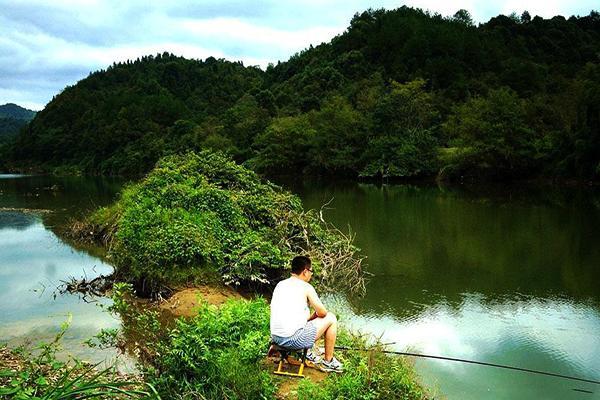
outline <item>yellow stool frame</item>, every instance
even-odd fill
[[[304,378],[303,372],[306,364],[306,357],[308,348],[296,350],[294,350],[280,346],[276,344],[273,344],[274,349],[280,353],[280,359],[278,365],[277,370],[274,371],[274,374],[287,376]],[[294,352],[299,352],[302,351],[301,362],[297,373],[283,371],[283,364],[285,360],[291,365],[288,359],[290,354]]]

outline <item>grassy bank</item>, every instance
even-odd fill
[[[109,335],[114,343],[126,343],[129,350],[141,356],[141,369],[144,379],[156,389],[162,398],[185,399],[341,399],[427,399],[428,395],[417,379],[411,366],[404,358],[388,356],[381,352],[384,348],[373,338],[354,334],[342,329],[338,341],[340,345],[364,350],[336,354],[345,364],[346,373],[315,376],[311,374],[304,381],[272,375],[274,364],[265,358],[270,341],[269,324],[269,305],[261,296],[252,300],[240,299],[231,299],[220,306],[212,305],[200,298],[193,317],[177,319],[169,328],[158,322],[157,312],[132,307],[126,299],[133,294],[130,286],[118,284],[113,295],[114,305],[112,309],[124,320],[124,329],[115,336]]]

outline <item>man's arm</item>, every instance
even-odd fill
[[[309,304],[316,312],[308,319],[311,320],[317,317],[321,317],[322,318],[326,316],[328,312],[324,305],[322,303],[316,292],[312,286],[310,286],[307,292],[307,296]]]

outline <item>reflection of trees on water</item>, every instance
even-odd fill
[[[36,209],[47,209],[53,211],[54,218],[66,214],[73,216],[102,205],[105,205],[114,200],[123,183],[123,180],[98,177],[65,177],[43,176],[31,176],[14,179],[0,179],[0,207]]]
[[[406,309],[443,302],[458,310],[466,294],[481,293],[485,302],[493,302],[521,294],[538,298],[565,296],[579,300],[598,299],[597,283],[600,279],[600,248],[594,244],[600,242],[600,211],[597,207],[599,188],[565,187],[559,188],[518,185],[482,187],[438,187],[434,185],[392,185],[354,184],[303,188],[302,196],[309,207],[315,208],[333,198],[324,217],[343,229],[349,224],[357,234],[356,241],[368,258],[368,270],[374,274],[364,299],[356,301],[356,306],[375,312],[386,312],[386,307],[391,307],[393,313],[404,313]]]
[[[36,222],[42,222],[45,228],[53,232],[61,242],[84,251],[93,256],[102,258],[106,255],[103,250],[94,246],[81,246],[65,239],[64,230],[70,220],[74,218],[79,218],[83,215],[98,207],[107,205],[114,201],[124,182],[122,179],[118,179],[99,177],[79,177],[29,176],[10,178],[0,179],[0,207],[19,209],[42,209],[51,211],[39,216],[17,212],[0,212],[0,229],[7,227],[18,229],[24,229]]]
[[[39,217],[31,214],[12,211],[0,211],[0,229],[9,229],[24,230],[35,223],[39,223],[40,221]]]

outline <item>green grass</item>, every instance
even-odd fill
[[[219,308],[205,303],[200,304],[197,316],[190,319],[179,319],[167,337],[158,347],[158,354],[152,361],[152,366],[147,369],[147,378],[165,398],[171,398],[176,395],[212,399],[273,399],[276,389],[271,372],[263,369],[259,362],[265,357],[270,340],[269,327],[269,307],[264,299],[249,300],[231,300]]]
[[[298,389],[298,400],[332,400],[336,399],[355,400],[399,399],[408,400],[428,399],[427,393],[418,381],[413,369],[404,358],[386,355],[382,351],[383,347],[371,338],[363,336],[356,336],[342,330],[337,344],[356,349],[366,349],[362,351],[337,351],[336,355],[344,364],[344,374],[329,374],[325,381],[318,383],[307,380],[301,382]]]
[[[60,347],[60,342],[68,327],[66,322],[52,342],[40,344],[31,352],[22,347],[12,351],[3,348],[3,354],[9,353],[9,357],[12,361],[13,368],[0,367],[0,399],[30,400],[59,400],[92,398],[107,399],[151,399],[160,400],[160,397],[151,384],[142,382],[138,379],[129,379],[119,375],[113,367],[97,370],[98,364],[88,364],[75,359],[70,362],[59,361],[55,356]]]

